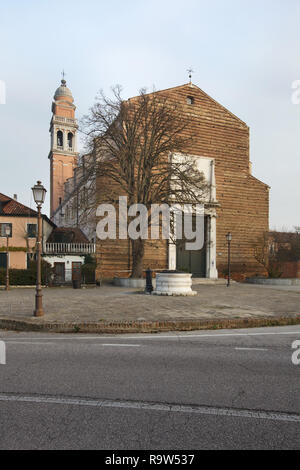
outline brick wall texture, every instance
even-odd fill
[[[189,128],[184,131],[188,140],[185,151],[190,154],[215,159],[215,168],[217,199],[221,206],[217,210],[217,267],[220,277],[224,277],[227,266],[227,249],[226,234],[230,231],[232,235],[231,255],[232,259],[232,273],[234,278],[240,279],[257,274],[263,274],[263,269],[253,257],[254,245],[264,232],[269,231],[269,187],[251,175],[250,170],[249,145],[249,127],[243,122],[197,87],[189,84],[157,92],[158,95],[180,104],[184,107],[182,113],[187,113],[191,119]],[[98,264],[97,273],[97,278],[110,278],[116,275],[126,275],[130,267],[128,251],[129,242],[125,241],[112,240],[103,242],[97,239],[97,260]],[[149,266],[153,269],[164,269],[168,267],[168,251],[166,242],[149,241],[146,246],[145,269]],[[193,104],[187,104],[187,96],[193,97]],[[97,192],[101,195],[101,180],[97,186]]]

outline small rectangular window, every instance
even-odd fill
[[[0,253],[0,268],[6,268],[7,264],[7,253]]]
[[[194,104],[194,98],[190,96],[187,96],[186,101],[188,105],[190,105]]]
[[[6,227],[8,226],[9,228],[9,238],[13,237],[12,236],[12,223],[0,223],[0,237],[7,237]]]
[[[37,234],[37,225],[35,224],[27,224],[27,232],[28,238],[36,238]]]

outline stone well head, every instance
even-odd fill
[[[198,294],[192,290],[192,274],[175,271],[165,271],[156,274],[156,288],[153,293],[156,295],[181,296],[192,296]]]

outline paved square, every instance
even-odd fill
[[[69,288],[43,288],[43,299],[46,316],[33,321],[37,322],[88,322],[151,321],[180,320],[206,320],[223,319],[289,317],[294,318],[300,315],[300,287],[290,288],[273,288],[235,283],[229,288],[223,285],[196,285],[192,288],[198,292],[197,297],[167,297],[147,296],[135,289],[123,288],[107,285],[76,290]],[[35,289],[16,288],[9,291],[0,290],[0,318],[20,319],[32,319],[34,305]]]

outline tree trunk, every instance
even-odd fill
[[[144,240],[140,239],[136,239],[138,240],[131,240],[132,250],[132,269],[131,278],[142,278],[143,276],[143,269],[144,247]]]

